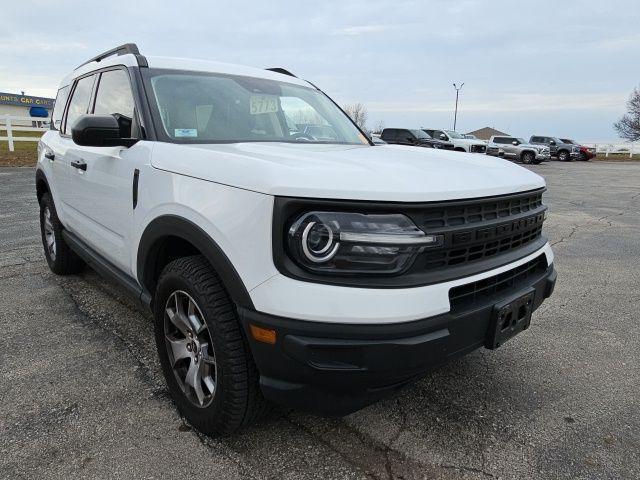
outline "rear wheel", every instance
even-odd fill
[[[45,257],[50,268],[53,272],[59,275],[65,275],[79,273],[85,268],[85,262],[67,245],[62,236],[63,227],[58,218],[56,209],[51,195],[47,192],[42,197],[40,201],[40,220],[41,234]]]
[[[254,422],[266,411],[266,403],[259,388],[258,373],[238,319],[235,308],[220,280],[204,257],[198,255],[177,259],[166,266],[160,277],[154,303],[155,329],[156,342],[162,368],[170,393],[180,412],[188,422],[205,434],[220,435],[232,433]]]
[[[535,155],[533,152],[527,151],[522,154],[522,161],[524,164],[528,164],[535,163]]]

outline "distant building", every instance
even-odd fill
[[[491,127],[486,127],[473,131],[467,133],[473,135],[477,138],[483,140],[488,140],[492,136],[508,136],[509,134],[502,132]]]
[[[32,121],[36,122],[51,116],[51,112],[54,105],[54,99],[42,97],[38,97],[26,95],[0,92],[0,116],[7,115],[22,117],[29,117],[33,119]],[[18,122],[14,122],[16,124],[29,124],[32,123],[28,121]]]

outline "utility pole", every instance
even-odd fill
[[[454,88],[456,91],[456,100],[455,105],[454,122],[453,129],[455,132],[456,128],[457,120],[458,100],[459,96],[459,92],[462,88],[464,84],[462,82],[458,88],[454,82],[453,84]]]

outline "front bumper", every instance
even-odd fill
[[[379,324],[357,324],[295,320],[240,308],[239,312],[260,376],[260,385],[266,398],[276,403],[299,409],[327,415],[345,415],[370,404],[430,370],[482,346],[485,342],[495,304],[523,292],[534,290],[533,310],[552,294],[556,279],[555,268],[551,265],[501,294],[490,296],[467,307],[462,311],[449,312],[410,322]],[[274,345],[258,342],[250,334],[249,324],[277,331],[277,339]]]
[[[547,150],[547,152],[541,152],[537,153],[535,159],[541,161],[549,161],[551,157],[550,158],[550,154]]]

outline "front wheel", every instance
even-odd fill
[[[568,152],[564,150],[558,153],[558,159],[565,162],[570,160],[570,156]]]
[[[535,163],[535,154],[532,152],[527,151],[523,153],[522,157],[522,161],[524,164],[528,164]]]
[[[235,308],[218,277],[204,257],[198,255],[180,258],[167,265],[160,276],[154,302],[155,336],[162,369],[171,395],[178,409],[188,422],[207,435],[222,435],[232,433],[254,422],[266,409],[266,403],[259,388],[258,373],[238,319]]]

